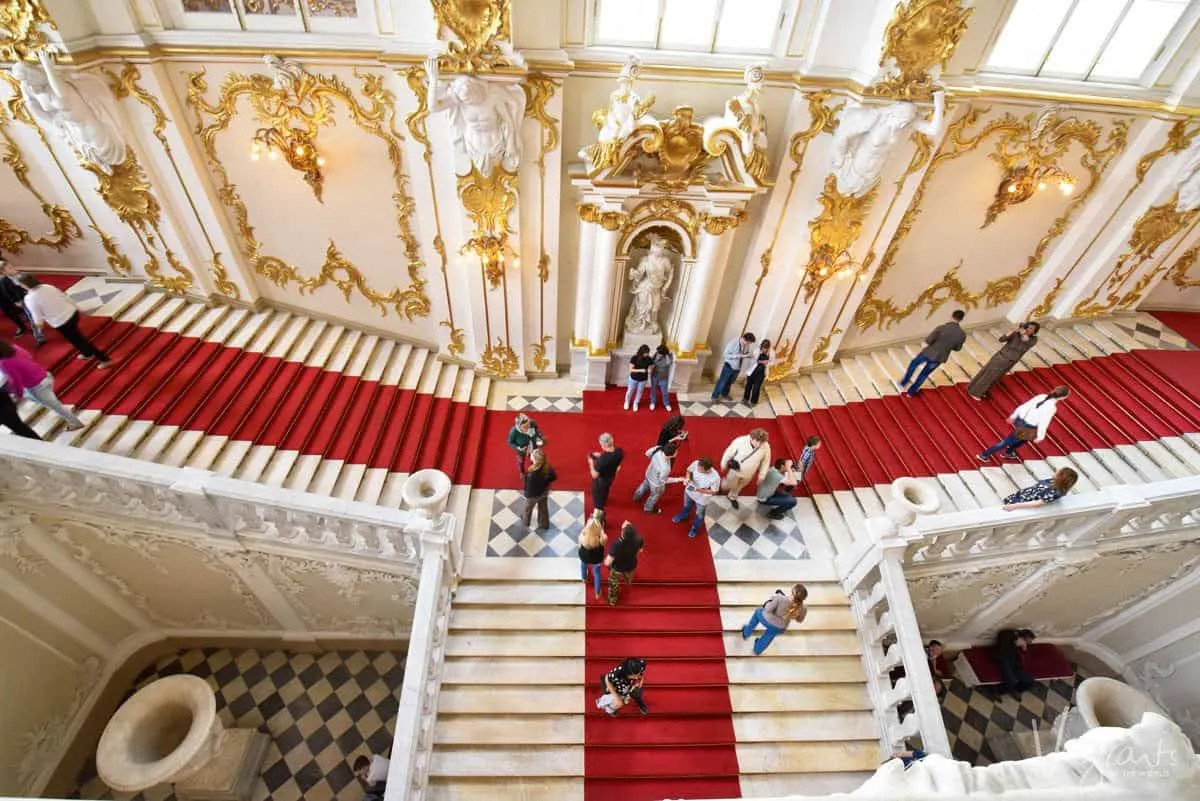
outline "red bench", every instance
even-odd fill
[[[1002,683],[1002,674],[994,659],[991,646],[977,646],[963,651],[956,661],[956,671],[960,679],[970,686],[994,685]],[[1056,679],[1071,679],[1074,674],[1074,668],[1057,646],[1046,643],[1034,643],[1029,648],[1029,656],[1026,662],[1026,669],[1033,678],[1040,681],[1048,681]]]

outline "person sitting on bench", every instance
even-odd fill
[[[996,641],[992,650],[992,655],[1003,677],[1001,689],[1019,700],[1022,693],[1031,689],[1035,683],[1035,679],[1028,673],[1029,648],[1036,636],[1028,629],[1003,629],[997,633]]]

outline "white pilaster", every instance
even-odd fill
[[[588,337],[590,312],[592,304],[592,279],[595,258],[596,236],[599,225],[580,220],[579,225],[579,246],[576,277],[576,283],[572,345],[577,346],[583,344]]]

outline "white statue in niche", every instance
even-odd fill
[[[430,110],[435,112],[444,110],[448,112],[456,146],[459,150],[482,175],[489,176],[494,165],[514,173],[520,164],[519,127],[524,115],[525,103],[524,91],[515,82],[507,84],[470,75],[458,75],[446,87],[439,86],[439,74],[436,56],[425,61],[429,79]]]
[[[27,106],[31,114],[43,127],[53,130],[73,148],[82,160],[95,165],[107,174],[111,174],[113,167],[123,162],[126,154],[126,146],[120,134],[120,128],[100,98],[107,97],[107,89],[98,81],[94,82],[103,92],[97,91],[90,97],[80,89],[80,84],[91,76],[81,76],[77,79],[69,79],[58,75],[49,52],[39,52],[40,67],[23,61],[13,65],[12,74],[18,81]]]
[[[910,129],[934,138],[940,133],[944,114],[944,92],[938,91],[933,94],[934,110],[931,120],[920,119],[918,107],[913,102],[899,101],[882,106],[848,105],[841,113],[833,144],[832,171],[836,178],[838,191],[844,195],[859,197],[867,193],[878,181],[890,154],[903,135]]]
[[[1192,211],[1200,207],[1200,135],[1197,135],[1187,149],[1181,154],[1179,158],[1182,165],[1177,182],[1178,197],[1176,207],[1177,211],[1184,212]]]
[[[657,126],[658,122],[646,113],[656,100],[653,95],[643,100],[633,88],[640,73],[640,58],[630,54],[617,79],[618,89],[611,94],[607,109],[600,109],[593,113],[592,120],[598,129],[597,142],[580,150],[579,156],[590,160],[595,168],[610,166],[619,143],[629,136],[635,128],[641,125]]]
[[[625,332],[631,334],[656,336],[661,335],[661,327],[658,321],[659,313],[666,296],[666,291],[674,278],[674,259],[663,238],[654,235],[651,240],[650,249],[627,275],[631,285],[632,303],[625,321]]]

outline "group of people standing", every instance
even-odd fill
[[[46,342],[44,326],[52,327],[78,350],[78,359],[93,359],[101,370],[111,366],[114,360],[92,343],[79,327],[80,313],[69,297],[57,287],[42,283],[34,276],[17,270],[4,259],[0,257],[0,311],[17,326],[12,338],[16,339],[32,333],[36,347]],[[28,350],[8,340],[0,339],[0,380],[5,391],[0,392],[0,423],[19,436],[31,439],[42,439],[35,430],[23,421],[18,412],[17,403],[24,397],[50,410],[66,422],[68,430],[78,430],[84,426],[83,422],[59,400],[54,390],[54,376],[36,361]]]
[[[711,401],[733,402],[733,398],[730,394],[733,385],[738,376],[745,376],[743,403],[752,407],[759,403],[761,390],[774,357],[770,340],[763,340],[755,350],[756,336],[752,333],[747,332],[727,343],[722,353],[722,362],[721,369],[711,395]]]

